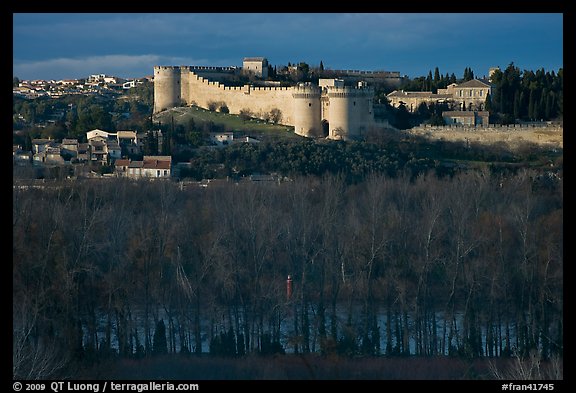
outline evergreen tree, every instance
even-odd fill
[[[464,73],[463,78],[464,82],[474,79],[474,75],[473,72],[470,67],[466,67],[464,71]]]
[[[400,104],[398,108],[397,109],[395,116],[395,122],[394,126],[399,129],[406,129],[410,128],[410,115],[407,109],[405,104],[401,101]]]
[[[146,137],[144,147],[144,155],[158,155],[158,140],[156,134],[151,130],[149,130],[146,135]]]
[[[550,91],[547,95],[546,100],[545,111],[545,115],[546,119],[550,119],[554,117],[555,116],[554,109],[556,105],[554,92]]]
[[[528,111],[528,116],[531,120],[535,120],[537,116],[536,105],[535,89],[531,89],[530,92],[529,102]]]
[[[167,156],[172,154],[171,133],[167,130],[163,131],[162,132],[163,137],[162,139],[162,143],[161,154]]]
[[[492,112],[493,110],[492,106],[492,102],[491,98],[490,93],[487,93],[485,101],[485,103],[484,107],[485,111]]]
[[[446,73],[445,76],[443,76],[441,83],[442,87],[441,85],[442,88],[446,88],[450,82],[450,77],[449,73]]]
[[[514,99],[514,104],[513,109],[514,119],[519,119],[520,117],[521,104],[520,97],[520,93],[518,90],[515,92]]]
[[[322,60],[320,62],[319,69],[320,71],[324,71],[324,66]]]
[[[436,85],[439,83],[440,83],[441,78],[440,74],[439,69],[438,67],[435,68],[434,77],[434,81]]]

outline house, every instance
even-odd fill
[[[103,140],[99,138],[91,138],[88,143],[89,147],[88,152],[89,161],[93,163],[99,163],[103,165],[108,163],[108,154],[107,143]]]
[[[76,139],[70,139],[64,138],[60,146],[62,154],[67,155],[71,157],[76,157],[78,154],[78,140]]]
[[[142,139],[136,131],[126,130],[118,131],[113,133],[98,129],[94,129],[86,133],[90,149],[90,161],[106,163],[113,161],[122,157],[122,153],[127,154],[137,154],[141,151],[139,144]]]
[[[126,90],[137,87],[137,86],[142,84],[144,83],[140,80],[129,80],[131,81],[127,81],[122,84],[122,88]]]
[[[484,108],[487,96],[493,93],[491,85],[487,80],[481,79],[473,79],[458,85],[455,83],[448,85],[446,89],[438,89],[438,94],[446,94],[452,96],[453,100],[456,102],[460,109],[467,110],[478,110],[482,111]]]
[[[114,161],[121,158],[121,148],[117,141],[109,141],[107,142],[107,146],[108,156],[109,160]]]
[[[485,111],[446,111],[441,113],[444,120],[447,125],[453,125],[476,126],[488,126],[489,122],[489,112]]]
[[[393,107],[399,107],[402,102],[408,111],[415,112],[422,103],[429,105],[433,103],[439,104],[444,103],[451,105],[460,110],[467,110],[471,111],[476,110],[480,111],[484,110],[487,96],[492,94],[492,85],[486,79],[473,79],[460,84],[453,83],[449,85],[444,89],[438,89],[437,93],[427,92],[409,92],[401,90],[395,90],[387,95],[387,97]]]
[[[143,176],[143,170],[142,172],[143,165],[143,161],[130,161],[127,169],[128,169],[125,176],[132,178],[139,178]]]
[[[26,165],[31,163],[33,158],[33,156],[32,152],[28,151],[23,151],[19,145],[13,145],[13,164],[16,165]]]
[[[45,159],[44,162],[48,164],[64,164],[65,162],[64,158],[61,153],[61,148],[59,147],[46,147],[48,148],[44,151],[45,155]]]
[[[231,144],[234,140],[234,137],[233,132],[220,132],[218,133],[210,133],[210,140],[220,146],[225,145]]]
[[[115,172],[118,177],[140,178],[171,178],[171,156],[144,156],[142,161],[136,160],[120,159],[115,162]]]
[[[64,159],[61,155],[61,151],[60,147],[47,147],[47,148],[37,153],[33,153],[33,164],[53,164],[62,165],[65,163]]]
[[[35,154],[41,153],[41,152],[45,151],[47,147],[52,146],[54,142],[50,139],[32,139],[31,144],[32,142],[32,152]]]
[[[116,135],[106,131],[98,129],[94,129],[94,130],[89,131],[86,133],[87,137],[87,140],[90,141],[91,139],[98,138],[98,137],[104,140],[107,140],[110,136],[111,135]]]
[[[171,174],[170,175],[171,165],[171,161],[163,160],[159,160],[155,159],[150,155],[147,160],[145,155],[143,163],[142,171],[144,177],[163,178],[169,178]]]
[[[127,145],[132,144],[136,145],[138,142],[137,132],[132,130],[123,130],[121,131],[117,131],[116,134],[117,140],[120,145]]]
[[[415,112],[422,103],[426,103],[428,105],[432,104],[451,103],[453,98],[451,94],[435,94],[431,92],[416,92],[400,90],[395,90],[387,95],[392,107],[398,108],[403,103],[408,111]]]
[[[116,175],[120,177],[124,177],[127,176],[128,169],[130,164],[130,160],[128,159],[116,159],[114,163],[115,171]]]
[[[78,162],[87,162],[89,159],[89,143],[79,143],[78,146],[78,153],[76,159],[77,157]]]

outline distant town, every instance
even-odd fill
[[[127,79],[101,74],[95,74],[83,79],[42,80],[25,80],[19,81],[17,86],[13,86],[13,95],[29,99],[33,99],[43,97],[58,98],[67,95],[102,95],[111,97],[115,97],[121,94],[125,91],[147,81],[152,82],[153,76],[148,76],[141,78]]]

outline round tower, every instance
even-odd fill
[[[329,139],[340,139],[347,140],[357,138],[363,136],[373,121],[373,106],[372,102],[374,93],[372,88],[359,85],[359,87],[343,87],[327,86],[327,93],[329,100]]]
[[[296,134],[307,137],[318,137],[322,135],[321,114],[321,103],[320,98],[321,94],[321,90],[318,86],[301,84],[295,87],[292,94],[294,105],[294,125]]]
[[[180,66],[180,103],[188,105],[191,103],[190,88],[190,84],[189,82],[191,74],[191,66]]]
[[[154,113],[180,105],[181,99],[181,74],[180,67],[168,66],[154,66]]]

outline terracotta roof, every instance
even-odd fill
[[[143,168],[148,169],[170,169],[170,162],[166,161],[152,160],[147,160],[143,162]]]
[[[115,166],[128,166],[130,164],[130,160],[126,159],[117,159],[115,162]]]

